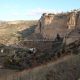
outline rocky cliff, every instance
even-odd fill
[[[80,18],[80,11],[79,10],[75,10],[75,11],[65,13],[53,14],[50,13],[50,14],[45,13],[43,14],[38,22],[38,26],[36,30],[36,33],[38,33],[42,34],[44,38],[48,39],[52,39],[51,40],[55,38],[57,34],[58,34],[63,37],[64,36],[70,32],[77,29],[79,30],[80,26],[80,22],[79,24]]]

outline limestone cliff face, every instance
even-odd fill
[[[44,38],[49,39],[54,39],[58,33],[59,34],[62,36],[66,35],[67,33],[67,32],[80,27],[80,22],[79,24],[80,18],[80,11],[74,11],[72,12],[65,13],[55,14],[48,14],[44,13],[41,17],[38,23],[38,28],[37,26],[36,32],[37,32],[42,34]]]
[[[68,29],[75,29],[77,25],[77,21],[79,17],[79,13],[77,12],[72,12],[68,14],[68,22],[67,20]]]

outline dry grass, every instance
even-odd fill
[[[6,76],[8,78],[4,79],[0,79],[1,80],[78,80],[80,77],[80,54],[78,55],[70,55],[60,59],[54,62],[49,63],[46,65],[41,66],[33,69],[26,70],[19,72],[15,73],[14,75],[10,75]]]

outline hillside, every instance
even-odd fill
[[[79,66],[80,62],[80,54],[78,55],[69,55],[65,57],[61,58],[56,61],[51,62],[45,65],[42,65],[42,66],[31,69],[18,72],[15,71],[15,73],[12,73],[10,71],[6,77],[6,73],[4,76],[0,77],[0,80],[15,80],[13,79],[18,80],[78,80],[80,77],[80,64]],[[9,74],[11,73],[11,75]]]
[[[22,36],[19,34],[19,31],[23,31],[22,30],[30,28],[32,26],[37,24],[37,21],[10,21],[6,22],[1,22],[0,25],[0,43],[8,45],[15,44],[17,44],[19,42],[19,38]]]

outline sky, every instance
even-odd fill
[[[21,20],[36,20],[40,18],[43,12],[44,13],[52,13],[65,12],[75,9],[79,9],[80,7],[80,0],[0,0],[0,20],[6,21]]]

